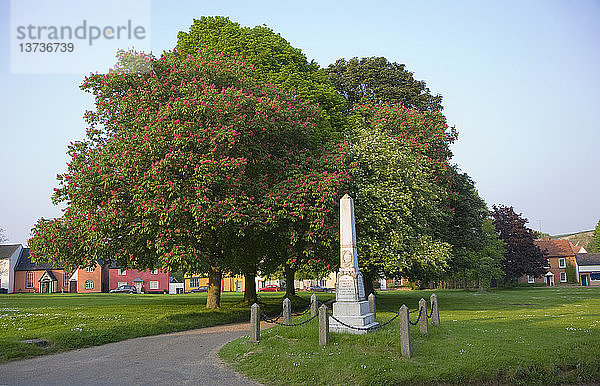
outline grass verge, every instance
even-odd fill
[[[169,295],[89,294],[20,294],[0,295],[0,362],[53,353],[68,350],[100,345],[127,339],[238,322],[247,322],[249,318],[249,308],[241,303],[243,295],[239,293],[222,293],[222,308],[218,310],[209,310],[205,308],[206,294]],[[282,293],[259,294],[261,306],[268,314],[277,314],[281,307]],[[310,294],[303,294],[292,301],[296,307],[307,306]],[[40,347],[20,341],[35,338],[43,339],[49,342],[48,346]]]
[[[512,384],[595,383],[600,382],[600,288],[544,288],[497,290],[484,293],[460,291],[437,291],[440,307],[441,327],[430,326],[430,335],[427,339],[419,333],[418,326],[412,327],[413,359],[403,358],[400,354],[398,324],[394,322],[377,332],[365,335],[332,334],[330,344],[324,348],[318,345],[317,320],[299,327],[276,327],[262,332],[260,344],[253,344],[245,337],[227,344],[221,351],[220,356],[239,371],[258,381],[268,384],[318,384],[322,385],[339,384],[382,385],[425,383]],[[415,310],[420,297],[429,298],[431,291],[389,292],[377,294],[378,309],[377,320],[385,322],[395,314],[381,311],[385,308],[396,310],[402,303]]]

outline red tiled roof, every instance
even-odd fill
[[[548,257],[556,257],[575,256],[575,252],[573,251],[572,244],[567,240],[556,240],[544,239],[534,240],[535,245],[537,245],[541,250],[546,252]]]

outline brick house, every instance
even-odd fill
[[[29,252],[29,248],[23,248],[20,255],[14,271],[14,284],[13,288],[15,293],[45,293],[68,292],[87,293],[106,292],[108,287],[108,267],[97,263],[95,266],[82,268],[78,269],[71,273],[65,271],[61,263],[37,263],[32,261]]]
[[[524,276],[519,279],[519,283],[540,284],[544,284],[548,286],[562,285],[567,284],[568,280],[579,282],[579,278],[575,273],[575,277],[571,278],[567,276],[568,266],[572,266],[576,273],[576,254],[574,250],[574,245],[568,240],[553,240],[549,238],[535,240],[534,242],[542,251],[546,253],[547,263],[545,267],[546,271],[544,276],[536,278],[529,275]]]
[[[147,270],[141,271],[134,269],[120,267],[115,265],[111,265],[108,271],[108,290],[114,289],[122,285],[133,285],[137,287],[139,293],[143,287],[146,293],[162,293],[169,291],[169,271],[161,269]]]

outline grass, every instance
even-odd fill
[[[249,320],[249,307],[242,304],[242,293],[222,293],[222,308],[218,310],[209,310],[205,308],[206,294],[171,295],[87,294],[22,294],[0,295],[0,362],[115,342],[131,338],[179,331],[237,322],[245,322]],[[259,295],[261,306],[268,314],[277,314],[281,306],[283,293],[267,293]],[[43,339],[51,343],[44,348],[19,341],[35,338]],[[308,305],[308,293],[294,298],[293,303],[296,308]]]
[[[394,322],[377,332],[365,335],[331,334],[330,344],[323,348],[318,345],[317,320],[300,327],[276,327],[262,332],[261,342],[257,344],[250,343],[247,337],[231,342],[222,349],[220,355],[238,370],[263,383],[292,385],[309,384],[341,384],[384,385],[424,383],[507,384],[599,383],[600,379],[600,288],[543,288],[496,290],[484,293],[461,291],[437,291],[440,308],[441,327],[430,326],[430,335],[427,339],[419,333],[418,326],[411,327],[413,356],[410,360],[400,355],[398,323]],[[431,291],[388,291],[377,294],[378,309],[377,318],[381,321],[389,320],[394,314],[389,312],[382,312],[383,308],[396,309],[403,303],[415,310],[420,297],[429,298]]]

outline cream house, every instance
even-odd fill
[[[13,244],[11,245],[0,245],[0,293],[13,293],[14,289],[14,270],[20,256],[23,248],[21,244]]]

